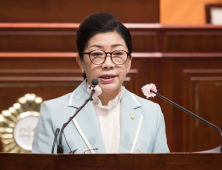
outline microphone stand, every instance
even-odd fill
[[[51,153],[54,153],[54,149],[57,138],[60,131],[60,130],[61,129],[57,128],[54,134],[54,139]]]
[[[79,112],[88,102],[93,100],[92,97],[95,92],[95,90],[93,89],[90,96],[84,103],[81,107],[77,109],[75,113],[70,117],[66,123],[64,123],[61,129],[59,139],[59,143],[57,147],[57,153],[63,153],[64,148],[63,150],[62,140],[62,136],[64,129],[69,123]]]
[[[152,90],[150,90],[151,92],[156,94],[157,96],[166,101],[174,106],[187,113],[196,118],[200,120],[206,124],[212,127],[217,130],[220,134],[222,140],[222,133],[220,129],[218,127],[202,118],[193,113],[179,105],[166,98],[163,96]],[[220,151],[222,152],[222,145]]]

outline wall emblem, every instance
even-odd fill
[[[37,124],[38,118],[40,113],[40,109],[42,101],[42,98],[39,97],[34,94],[27,94],[22,97],[18,99],[17,103],[13,104],[14,105],[7,110],[3,110],[1,115],[0,113],[0,136],[3,147],[4,152],[19,153],[27,153],[31,152],[32,148],[32,144],[35,128]]]

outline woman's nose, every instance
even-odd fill
[[[111,68],[115,67],[115,65],[112,60],[111,58],[111,54],[107,54],[106,59],[102,65],[103,68]]]

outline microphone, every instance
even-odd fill
[[[95,91],[93,95],[91,96],[93,97],[94,95],[94,97],[98,96],[102,93],[102,89],[98,86],[99,81],[97,79],[93,79],[92,81],[92,85],[89,85],[87,89],[87,91],[90,95],[91,94],[93,89]],[[93,100],[92,98],[90,99]]]
[[[150,97],[154,97],[156,95],[162,99],[166,101],[174,106],[187,113],[203,122],[208,125],[212,127],[218,131],[221,137],[222,140],[222,133],[220,129],[221,128],[219,128],[215,125],[209,122],[197,115],[193,113],[179,105],[175,103],[161,95],[157,93],[156,86],[154,84],[150,84],[150,85],[143,86],[142,89],[143,92],[145,96]],[[221,148],[220,152],[222,152],[222,146],[221,144]],[[153,93],[155,94],[152,94]]]
[[[91,85],[93,88],[98,85],[99,82],[98,79],[94,78],[96,79],[93,79],[91,83],[93,84]]]
[[[61,129],[57,128],[54,134],[54,141],[52,146],[52,150],[51,153],[54,153],[55,142],[56,142],[58,134],[59,134],[60,130]]]
[[[92,83],[91,87],[92,91],[91,90],[90,96],[84,103],[81,107],[78,108],[74,114],[70,117],[66,123],[64,123],[61,129],[59,137],[59,143],[57,147],[57,153],[63,153],[64,151],[62,143],[62,136],[64,129],[69,123],[82,109],[88,102],[93,100],[93,98],[92,97],[95,92],[94,88],[98,85],[98,81],[97,79],[93,79],[91,83]]]

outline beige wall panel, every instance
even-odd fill
[[[161,0],[160,3],[160,12],[161,10],[160,18],[160,22],[163,24],[202,24],[206,23],[205,14],[205,4],[210,3],[222,3],[222,0],[189,0],[183,1],[185,0]]]

